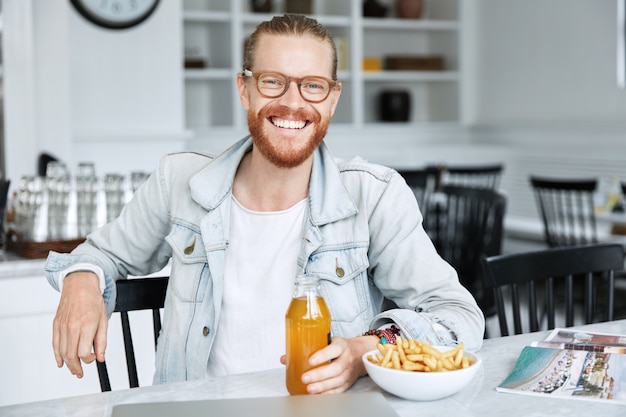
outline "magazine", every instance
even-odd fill
[[[626,336],[622,335],[609,334],[585,332],[580,330],[556,328],[544,340],[533,342],[531,346],[544,347],[552,347],[562,349],[568,349],[583,350],[607,353],[617,353],[626,354]]]
[[[544,340],[535,342],[530,346],[525,346],[519,356],[514,368],[508,376],[496,389],[497,391],[533,395],[548,395],[552,397],[614,402],[626,405],[626,353],[626,336],[591,333],[587,333],[574,330],[557,329]],[[621,349],[621,353],[610,349]]]

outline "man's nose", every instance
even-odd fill
[[[288,88],[284,95],[280,99],[282,104],[288,107],[293,108],[300,108],[304,106],[306,102],[302,96],[300,92],[299,86],[297,82],[292,80],[289,84]]]

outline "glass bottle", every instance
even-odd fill
[[[81,162],[77,165],[75,173],[76,194],[77,230],[77,237],[82,238],[86,237],[91,232],[97,228],[97,180],[95,166],[94,162]]]
[[[312,354],[330,343],[331,319],[329,310],[319,290],[319,278],[310,276],[297,276],[294,294],[286,314],[286,386],[291,395],[307,394],[306,385],[301,382],[302,374],[312,368],[308,363],[309,358]]]

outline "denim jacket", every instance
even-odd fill
[[[356,159],[349,161],[334,160],[323,144],[316,150],[310,181],[307,217],[297,263],[300,273],[319,276],[321,283],[321,291],[331,311],[333,336],[355,337],[386,322],[395,322],[408,337],[427,339],[436,344],[451,344],[464,340],[466,349],[480,349],[484,328],[484,318],[473,297],[459,282],[455,270],[439,257],[421,224],[422,218],[413,193],[398,173],[391,169]],[[125,207],[117,219],[89,235],[87,241],[68,254],[50,253],[46,265],[46,277],[57,290],[60,273],[74,263],[85,262],[97,265],[104,270],[106,285],[103,295],[108,313],[112,313],[115,303],[115,281],[130,275],[140,276],[159,271],[171,260],[171,273],[156,357],[155,383],[160,383],[203,378],[211,348],[216,335],[222,297],[225,254],[228,248],[232,185],[239,162],[252,146],[249,136],[217,157],[193,152],[176,153],[164,157],[153,174]],[[445,335],[434,331],[432,323],[449,330]],[[394,309],[383,310],[388,300],[395,304]]]

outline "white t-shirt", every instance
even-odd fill
[[[246,209],[233,197],[230,225],[230,236],[225,260],[224,291],[216,337],[207,363],[207,376],[211,377],[270,369],[281,367],[280,358],[285,352],[285,314],[293,294],[295,277],[297,272],[297,258],[301,244],[303,225],[306,208],[306,199],[299,202],[287,210],[275,212],[257,212]]]

